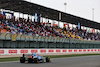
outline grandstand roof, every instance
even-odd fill
[[[93,28],[98,29],[100,30],[100,23],[97,23],[97,22],[86,19],[76,16],[66,13],[53,9],[39,5],[32,3],[22,0],[0,0],[0,9],[4,9],[13,11],[18,12],[24,13],[25,14],[34,15],[35,13],[42,14],[42,17],[49,18],[47,19],[57,20],[58,22],[59,18],[59,13],[61,13],[62,17],[60,21],[69,23],[74,24],[78,25],[76,24],[81,23],[82,26]]]

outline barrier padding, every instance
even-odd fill
[[[0,55],[6,55],[17,54],[21,54],[25,53],[26,54],[30,54],[35,52],[40,54],[47,53],[82,53],[95,52],[100,52],[100,49],[0,49]]]

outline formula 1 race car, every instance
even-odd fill
[[[38,63],[42,62],[42,63],[46,62],[50,62],[50,57],[45,57],[45,58],[41,56],[37,55],[39,56],[32,56],[28,54],[29,55],[23,54],[21,58],[20,56],[20,63],[25,63],[25,61],[28,61],[28,63]]]

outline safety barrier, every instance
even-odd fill
[[[26,54],[30,54],[36,52],[39,54],[43,54],[56,53],[82,53],[95,52],[99,52],[100,54],[100,49],[0,49],[0,55],[9,55],[20,54],[24,54],[22,53]]]

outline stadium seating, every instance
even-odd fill
[[[40,23],[40,25],[36,23],[38,22],[30,22],[32,21],[28,22],[23,18],[19,18],[21,19],[14,21],[16,20],[12,17],[11,19],[6,19],[6,15],[4,20],[4,18],[1,18],[0,25],[0,32],[2,33],[6,33],[10,34],[8,33],[13,34],[21,34],[16,37],[19,38],[20,38],[21,35],[22,37],[21,36],[22,41],[24,37],[25,38],[22,34],[27,35],[41,36],[54,37],[69,38],[80,39],[95,40],[100,40],[100,34],[92,34],[94,33],[91,34],[83,30],[78,30],[77,28],[73,29],[75,30],[71,29],[68,30],[68,29],[65,30],[61,28],[55,27],[57,26],[51,26],[53,27],[49,26],[44,25],[46,24],[42,25]],[[1,15],[0,17],[2,17]]]

